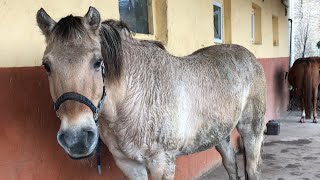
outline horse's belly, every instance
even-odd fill
[[[218,145],[221,141],[227,138],[235,127],[237,122],[231,121],[226,121],[222,122],[216,122],[214,123],[206,122],[199,127],[192,130],[189,135],[185,137],[185,142],[180,149],[180,153],[183,154],[190,154],[206,150]]]

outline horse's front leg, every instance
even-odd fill
[[[151,157],[148,158],[148,162],[147,165],[151,175],[152,179],[153,180],[172,180],[174,179],[175,171],[175,166],[176,158],[175,154],[170,153],[166,152],[160,152],[158,153],[157,153]]]
[[[107,124],[106,123],[102,123],[100,124],[101,130],[101,135],[100,136],[103,141],[107,146],[113,157],[117,165],[128,179],[131,180],[148,180],[148,177],[146,167],[144,163],[131,159],[124,154],[120,149],[117,143],[117,140],[113,133],[113,130],[109,128]]]
[[[313,94],[313,118],[314,116],[313,122],[316,123],[318,122],[317,115],[317,98],[318,90],[318,86],[315,86]]]

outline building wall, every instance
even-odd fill
[[[79,162],[69,159],[56,142],[56,133],[58,129],[59,122],[56,118],[52,109],[46,76],[42,69],[38,67],[41,63],[41,58],[45,47],[44,38],[36,24],[35,15],[38,9],[42,7],[56,20],[69,14],[84,15],[90,5],[95,6],[100,12],[103,19],[113,18],[119,19],[118,0],[74,0],[64,1],[60,0],[36,1],[0,0],[0,67],[8,67],[0,70],[0,80],[1,86],[6,88],[0,88],[0,111],[3,117],[0,121],[4,130],[0,137],[1,152],[0,159],[0,179],[41,179],[45,178],[54,179],[74,179],[78,177],[84,178],[107,179],[123,179],[123,175],[114,163],[111,154],[104,148],[103,155],[103,176],[97,177],[95,167],[95,161]],[[278,117],[285,108],[287,101],[286,85],[281,85],[284,80],[284,73],[287,69],[288,45],[287,19],[284,15],[284,7],[276,0],[271,1],[253,0],[262,10],[262,45],[251,44],[250,29],[251,0],[218,0],[225,8],[224,17],[230,20],[224,26],[225,43],[235,43],[245,46],[257,56],[265,71],[267,80],[267,111],[266,120]],[[213,0],[187,0],[183,1],[173,0],[159,0],[153,1],[155,17],[155,35],[149,35],[135,34],[136,38],[154,39],[163,41],[169,52],[178,56],[184,56],[202,47],[213,45]],[[197,176],[220,162],[220,157],[215,148],[207,151],[188,156],[182,156],[177,159],[176,179],[189,179]],[[274,47],[272,43],[272,15],[279,17],[279,46]],[[232,136],[236,148],[239,136],[235,130]]]
[[[1,25],[0,34],[0,57],[1,55],[0,67],[13,67],[36,66],[41,64],[41,57],[45,47],[44,41],[44,37],[40,35],[40,31],[36,24],[35,15],[38,9],[42,7],[47,11],[52,18],[56,20],[69,14],[80,15],[84,15],[90,5],[97,7],[100,12],[103,19],[113,18],[119,19],[118,5],[116,0],[90,0],[76,0],[64,1],[60,0],[54,1],[34,1],[0,0],[0,27]],[[250,17],[252,1],[242,0],[235,0],[231,2],[231,43],[240,44],[246,47],[251,51],[259,58],[284,57],[288,57],[288,27],[287,16],[284,16],[284,8],[279,1],[270,1],[252,0],[262,8],[262,45],[256,45],[252,44],[250,30]],[[175,55],[181,56],[189,54],[202,47],[213,45],[213,29],[212,0],[203,0],[199,1],[191,0],[186,0],[182,3],[176,0],[167,0],[166,2],[167,19],[163,18],[157,23],[160,24],[164,21],[167,21],[167,35],[168,41],[166,44],[168,51]],[[280,41],[279,46],[273,46],[272,39],[272,15],[276,15],[279,19],[279,33]],[[227,0],[217,0],[222,4]],[[150,38],[149,36],[139,36],[141,39],[145,37]],[[160,12],[159,16],[166,15]],[[154,36],[150,37],[155,39]]]
[[[289,53],[288,38],[289,38],[288,31],[288,16],[285,16],[285,9],[280,0],[265,1],[259,0],[247,1],[249,0],[237,0],[232,2],[231,9],[231,13],[232,43],[239,44],[244,46],[254,53],[257,58],[269,58],[284,57],[288,57]],[[251,41],[251,12],[252,2],[260,6],[262,10],[261,18],[262,44],[253,44]],[[273,15],[278,17],[279,31],[279,46],[273,46],[272,18],[272,14]]]

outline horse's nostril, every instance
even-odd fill
[[[65,134],[63,133],[59,133],[58,136],[58,142],[64,147],[68,146],[67,145],[65,138]]]
[[[94,131],[88,130],[90,131],[86,131],[87,135],[87,140],[86,138],[87,142],[86,144],[89,146],[91,146],[94,140],[95,136],[95,135]]]

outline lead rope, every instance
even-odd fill
[[[98,139],[96,153],[97,167],[98,176],[99,175],[101,175],[101,162],[100,149],[100,145],[101,141],[100,136]]]

